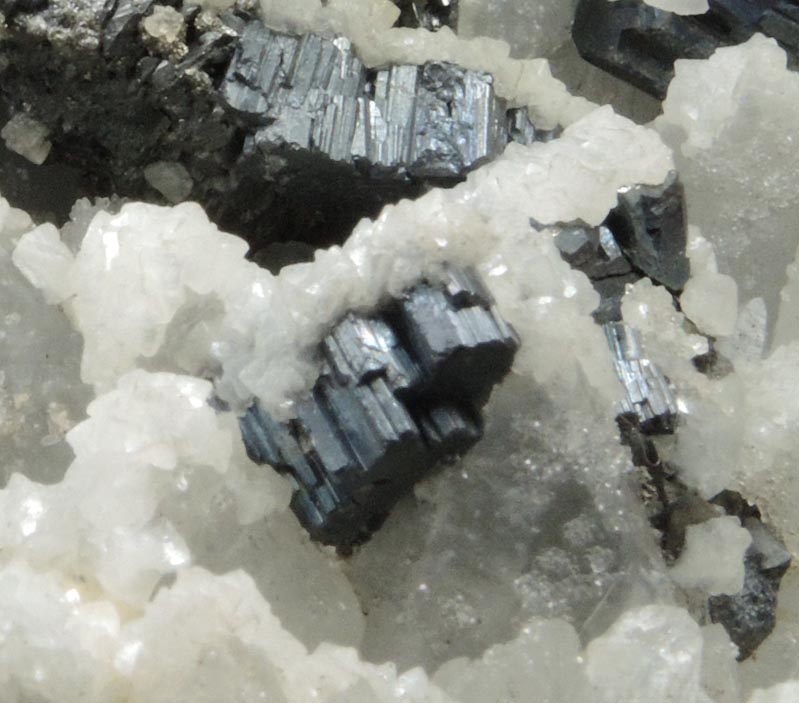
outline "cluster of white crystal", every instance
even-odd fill
[[[756,296],[765,300],[772,329],[776,321],[780,290],[786,282],[786,265],[795,259],[799,237],[799,190],[799,163],[792,157],[799,139],[799,125],[795,119],[799,96],[799,74],[786,68],[786,55],[774,40],[757,35],[743,45],[719,49],[708,61],[678,60],[662,113],[655,125],[674,150],[678,170],[685,185],[690,221],[701,228],[702,235],[715,245],[719,270],[735,279],[743,304]]]

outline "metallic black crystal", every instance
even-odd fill
[[[312,391],[298,403],[294,419],[277,423],[255,401],[239,421],[249,457],[288,475],[294,487],[292,508],[314,539],[344,549],[369,537],[402,495],[442,459],[467,451],[483,434],[479,408],[487,400],[492,388],[508,372],[519,344],[515,331],[499,316],[491,296],[475,272],[447,267],[441,281],[419,283],[377,315],[347,314],[321,342],[322,371]]]
[[[680,15],[653,7],[642,0],[580,0],[577,6],[572,35],[579,51],[585,59],[660,99],[664,99],[674,72],[673,63],[680,58],[707,59],[717,48],[746,41],[757,31],[776,39],[789,54],[789,64],[795,67],[799,59],[799,6],[795,0],[709,0],[709,11],[702,15]]]
[[[146,33],[141,20],[156,7],[154,0],[51,0],[45,5],[27,0],[14,3],[0,34],[0,120],[24,111],[47,127],[53,147],[48,162],[73,167],[78,196],[117,195],[159,202],[163,197],[145,177],[145,169],[155,162],[171,164],[191,177],[189,198],[200,202],[221,228],[244,235],[257,251],[276,241],[301,241],[316,246],[341,241],[363,216],[376,216],[386,203],[419,195],[430,185],[455,185],[472,169],[500,154],[511,139],[527,143],[537,135],[525,112],[516,110],[510,119],[506,104],[495,95],[492,76],[442,62],[366,69],[347,39],[279,33],[266,28],[243,1],[216,17],[174,1],[185,20],[185,42],[160,42]],[[13,169],[0,169],[0,189],[13,196],[16,181],[25,180],[36,167],[15,161]],[[423,3],[428,12],[454,6],[431,0]]]

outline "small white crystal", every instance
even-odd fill
[[[22,237],[12,255],[13,262],[33,285],[41,289],[48,303],[61,303],[72,294],[69,274],[70,269],[74,262],[74,256],[67,246],[62,242],[57,228],[49,223],[36,228]]]
[[[142,27],[150,36],[167,44],[174,43],[181,40],[185,32],[185,23],[182,15],[172,7],[159,5],[155,5],[151,14],[144,18],[142,22]]]
[[[733,332],[738,315],[737,286],[733,278],[724,274],[705,272],[692,276],[686,284],[680,299],[681,308],[687,318],[694,322],[701,332],[714,337],[728,335]]]
[[[520,635],[513,641],[490,648],[480,660],[453,659],[440,668],[433,678],[434,682],[460,703],[482,703],[498,699],[500,690],[505,700],[534,700],[544,702],[568,701],[572,703],[588,700],[590,689],[588,680],[581,664],[579,639],[573,627],[562,621],[533,620],[524,626]]]
[[[524,58],[546,56],[570,39],[570,28],[576,4],[575,0],[541,0],[537,2],[529,2],[525,0],[460,0],[458,4],[458,35],[465,37],[490,37],[508,42],[511,49],[511,55]]]
[[[48,141],[49,131],[46,126],[37,120],[24,113],[16,113],[0,131],[0,135],[9,149],[22,156],[37,165],[44,163],[53,145]]]
[[[144,168],[144,176],[149,185],[161,193],[170,203],[178,203],[184,201],[190,194],[193,187],[193,180],[184,166],[178,162],[157,161]]]
[[[742,590],[744,579],[744,555],[752,541],[750,533],[740,525],[738,518],[731,516],[721,516],[687,528],[684,549],[675,565],[670,570],[671,577],[682,587],[688,589],[699,589],[711,595],[726,594],[732,595]]]

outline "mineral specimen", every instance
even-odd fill
[[[289,475],[294,489],[292,508],[314,539],[345,549],[367,538],[383,521],[395,502],[441,458],[464,453],[483,433],[478,409],[486,402],[493,386],[508,372],[519,342],[515,332],[498,316],[493,299],[474,271],[446,268],[442,283],[416,285],[380,316],[367,318],[349,313],[319,345],[324,361],[322,373],[309,396],[299,402],[295,419],[277,423],[255,402],[241,419],[242,434],[251,458]]]
[[[743,0],[708,0],[709,9],[703,14],[687,14],[667,11],[646,0],[579,0],[573,27],[573,38],[581,54],[589,61],[661,99],[665,98],[669,84],[674,74],[674,62],[678,59],[707,59],[718,47],[745,42],[759,32],[775,38],[789,54],[793,65],[799,60],[799,8],[790,0],[766,0],[758,2]]]
[[[529,147],[514,143],[451,190],[436,189],[360,222],[342,246],[318,251],[274,276],[243,260],[245,244],[216,230],[197,205],[104,204],[84,236],[78,224],[63,232],[2,226],[2,246],[18,270],[5,275],[0,345],[14,360],[5,373],[0,443],[15,448],[12,479],[0,491],[0,676],[4,700],[68,703],[251,700],[464,703],[535,698],[543,702],[782,703],[795,700],[797,669],[799,581],[790,569],[781,588],[775,633],[741,665],[725,631],[686,609],[645,520],[629,458],[612,423],[621,393],[603,331],[590,317],[600,299],[593,285],[627,288],[620,305],[626,323],[639,332],[648,360],[674,381],[683,422],[671,437],[646,436],[661,463],[705,498],[732,484],[756,501],[789,550],[796,552],[797,349],[790,316],[779,327],[779,347],[770,353],[764,310],[773,321],[787,262],[795,259],[795,182],[791,168],[795,92],[774,45],[757,41],[693,67],[657,129],[676,149],[692,222],[704,229],[689,236],[692,277],[684,307],[637,269],[593,281],[561,259],[553,234],[558,222],[584,224],[604,266],[622,264],[626,251],[600,228],[624,186],[661,184],[675,164],[657,134],[600,109],[575,123],[592,105],[554,90],[545,61],[509,59],[507,44],[491,39],[393,26],[400,12],[389,0],[264,0],[264,23],[287,36],[349,36],[369,71],[441,61],[493,74],[497,93],[533,116],[535,127],[565,126],[561,138]],[[351,379],[386,368],[357,388],[383,383],[397,399],[417,378],[393,343],[363,359],[349,343],[360,334],[386,334],[380,325],[362,325],[421,278],[431,281],[442,262],[476,267],[524,343],[514,359],[514,373],[485,407],[485,437],[458,462],[415,484],[374,537],[345,562],[309,541],[289,509],[289,482],[246,459],[235,418],[252,396],[276,423],[318,425],[314,407],[289,403],[313,386],[324,363],[318,343],[343,319],[349,324],[329,350]],[[177,65],[218,22],[205,10],[151,10],[134,28],[118,16],[120,60],[131,29],[147,57]],[[732,286],[713,277],[714,249],[720,272],[763,303],[735,321],[736,343],[716,340],[734,364],[724,377],[698,373],[692,359],[711,350],[701,326],[716,321],[718,335],[730,328]],[[79,415],[41,412],[48,380],[75,387],[78,362],[97,399],[57,453],[40,452],[41,431],[54,442]],[[209,181],[174,154],[152,151],[145,161],[147,197],[177,198],[186,187],[203,188]],[[538,17],[547,0],[461,0],[459,8],[501,9],[497,16]],[[93,38],[76,2],[51,34],[55,46]],[[58,62],[13,61],[4,71],[51,72]],[[27,37],[26,14],[8,4],[12,36]],[[62,308],[84,339],[57,346],[68,327]],[[19,271],[61,307],[45,308]],[[227,58],[205,74],[218,86],[227,74]],[[449,415],[441,412],[427,424],[446,437]],[[213,392],[234,410],[217,412],[206,401]],[[527,44],[540,47],[560,40],[556,30]],[[62,126],[44,125],[40,138],[59,139]],[[226,0],[202,0],[227,19]],[[551,14],[566,17],[572,4],[558,1]],[[8,141],[21,146],[34,131],[23,130]],[[539,33],[521,22],[514,36]],[[67,147],[54,143],[47,165]],[[517,135],[531,133],[508,114]],[[34,190],[17,178],[16,193]],[[658,7],[695,3],[657,0]]]

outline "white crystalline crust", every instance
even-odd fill
[[[657,135],[602,108],[569,126],[558,141],[509,149],[458,187],[387,208],[375,222],[362,221],[346,244],[273,276],[243,259],[245,245],[217,231],[195,204],[164,208],[133,203],[95,216],[78,246],[77,223],[61,239],[48,227],[31,230],[31,222],[1,202],[3,254],[50,300],[61,306],[85,338],[80,371],[97,393],[85,419],[66,433],[74,456],[61,482],[39,484],[37,467],[20,466],[0,495],[0,679],[5,701],[152,703],[164,699],[195,703],[227,701],[479,703],[490,699],[588,703],[782,703],[795,697],[796,682],[769,689],[772,682],[799,674],[776,656],[746,674],[754,685],[738,686],[734,649],[720,629],[702,628],[677,605],[654,543],[626,488],[629,467],[612,426],[612,409],[620,394],[602,333],[589,316],[599,300],[586,278],[561,260],[549,229],[533,230],[529,222],[602,221],[623,184],[662,182],[674,163]],[[217,393],[235,405],[257,393],[276,412],[312,382],[318,368],[311,352],[322,333],[347,309],[369,309],[446,261],[477,266],[524,342],[511,379],[488,410],[487,437],[469,458],[423,485],[353,562],[347,575],[327,553],[310,545],[287,510],[288,487],[279,477],[245,458],[232,413],[217,413],[207,402],[215,377]],[[715,381],[697,373],[690,358],[709,349],[663,289],[644,281],[631,288],[624,302],[624,318],[641,331],[648,354],[675,381],[686,418],[670,457],[694,487],[709,496],[722,488],[739,488],[762,508],[793,550],[797,549],[794,508],[799,497],[796,455],[799,342],[783,345],[764,360],[742,354],[734,374]],[[717,252],[693,230],[690,255],[700,275],[715,274]],[[788,613],[775,634],[786,653],[795,655],[797,626]],[[581,499],[585,507],[548,536],[552,505],[572,510]],[[725,570],[743,546],[738,527],[723,538]],[[473,638],[466,656],[442,656],[455,649],[435,636],[441,630],[456,644]],[[401,666],[364,662],[371,651],[392,652]],[[529,554],[520,534],[535,532],[548,548]],[[64,347],[73,386],[79,346]],[[795,572],[788,572],[787,603],[796,603]],[[586,573],[569,555],[585,546]],[[616,541],[596,542],[596,528],[619,536]],[[34,315],[56,307],[13,304]],[[525,511],[542,514],[540,527],[524,522]],[[407,668],[417,650],[428,669]],[[23,317],[12,306],[5,320],[17,325]],[[547,492],[566,489],[559,502],[548,503]],[[485,498],[464,506],[468,494]],[[600,603],[590,598],[599,583]]]

